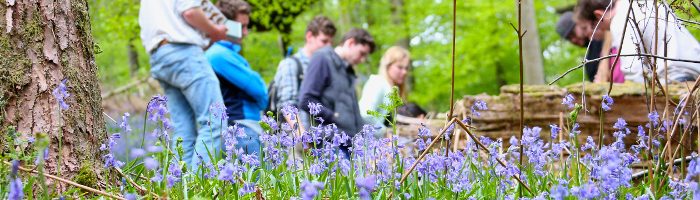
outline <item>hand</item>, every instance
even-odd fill
[[[215,24],[214,27],[214,29],[208,35],[212,42],[216,42],[217,41],[226,39],[227,36],[226,35],[227,30],[226,26],[222,25]]]

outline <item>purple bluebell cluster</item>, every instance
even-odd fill
[[[70,107],[69,106],[66,102],[66,98],[67,98],[71,95],[67,92],[67,88],[66,85],[67,79],[63,79],[58,85],[52,92],[52,94],[56,99],[61,110],[66,110]]]
[[[612,106],[614,102],[613,98],[612,98],[608,95],[603,95],[602,99],[602,103],[601,106],[604,111],[608,111],[612,109]]]
[[[631,166],[639,162],[653,144],[648,144],[649,138],[643,126],[638,126],[636,131],[637,143],[627,148],[623,140],[633,134],[625,120],[621,118],[616,121],[612,135],[615,140],[609,144],[597,142],[590,136],[579,145],[580,125],[574,121],[563,125],[549,125],[549,135],[539,127],[524,127],[522,138],[512,137],[504,144],[503,138],[493,139],[477,135],[477,140],[486,147],[481,147],[471,138],[466,138],[460,149],[445,154],[445,146],[439,141],[429,150],[428,145],[437,139],[426,125],[419,126],[416,140],[406,145],[401,143],[398,136],[375,138],[376,128],[366,124],[360,132],[351,137],[332,124],[328,125],[323,124],[307,127],[301,132],[298,123],[288,124],[285,119],[278,121],[272,117],[266,117],[260,122],[272,129],[260,134],[261,154],[246,154],[241,148],[237,148],[238,138],[246,136],[239,125],[230,126],[222,132],[222,151],[213,162],[200,163],[196,166],[188,166],[174,158],[163,160],[164,155],[172,152],[173,148],[157,148],[161,145],[150,145],[142,149],[132,149],[135,158],[141,158],[154,183],[163,183],[165,188],[175,190],[186,183],[191,187],[199,180],[225,189],[234,184],[238,190],[227,193],[245,198],[250,197],[259,187],[264,195],[278,195],[277,190],[285,192],[281,199],[318,199],[335,197],[351,199],[381,199],[391,192],[398,198],[430,199],[437,196],[453,195],[458,199],[468,199],[470,194],[480,193],[475,199],[514,199],[519,183],[512,177],[518,177],[526,184],[536,189],[527,197],[533,199],[639,199],[650,198],[644,194],[628,192],[633,188]],[[695,156],[688,166],[688,173],[685,179],[669,183],[668,198],[690,198],[689,194],[698,189],[695,177],[700,176],[700,160]],[[149,105],[149,115],[156,121],[166,120],[165,98],[156,96]],[[287,116],[296,116],[300,110],[286,105],[281,112]],[[485,103],[478,100],[472,108],[474,114],[487,109]],[[103,147],[108,150],[119,140],[120,134],[114,134]],[[649,127],[657,127],[664,122],[656,116],[650,115]],[[111,162],[105,167],[116,167],[121,164],[109,153],[104,157]],[[406,177],[406,182],[400,182],[408,167],[416,164],[414,171]],[[311,104],[311,114],[318,114],[322,108],[319,104]],[[573,95],[569,94],[564,100],[564,105],[573,107]],[[577,178],[563,170],[577,170],[580,174]],[[425,156],[419,163],[415,156],[424,152]],[[560,133],[570,136],[559,141]],[[452,133],[456,127],[452,125],[446,133]],[[607,106],[613,106],[611,100],[604,100]],[[653,139],[658,144],[660,139],[657,133]],[[523,166],[519,167],[520,157],[524,160]],[[574,169],[574,162],[579,163]]]
[[[569,110],[570,109],[574,108],[574,103],[575,99],[573,95],[571,94],[567,94],[562,100],[562,104],[566,106]]]

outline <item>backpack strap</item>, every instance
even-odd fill
[[[303,69],[303,67],[300,60],[297,58],[293,56],[288,57],[295,61],[295,62],[297,69],[298,74],[297,77],[297,89],[299,89],[301,85],[301,80],[302,82],[304,74]]]

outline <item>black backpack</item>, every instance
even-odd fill
[[[273,79],[270,83],[268,87],[268,105],[265,111],[265,114],[269,113],[267,112],[271,112],[276,116],[278,116],[278,112],[281,108],[282,105],[279,105],[277,96],[278,90],[275,79]],[[297,79],[297,90],[299,90],[304,74],[303,70],[302,65],[299,59],[293,56],[289,56],[286,58],[290,58],[295,62],[297,69],[299,73]]]

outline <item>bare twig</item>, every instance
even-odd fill
[[[586,64],[592,62],[594,62],[609,58],[616,57],[628,57],[632,56],[641,57],[649,57],[661,59],[665,60],[682,62],[695,63],[700,63],[700,60],[689,60],[685,59],[671,58],[667,57],[641,53],[637,54],[619,54],[619,50],[617,55],[613,55],[603,56],[595,59],[589,60],[587,60],[583,63],[582,63],[575,67],[571,68],[556,78],[551,82],[548,84],[551,85],[555,83],[565,76],[574,71],[581,68]]]
[[[149,77],[145,77],[136,81],[123,86],[114,90],[113,90],[101,95],[101,97],[103,100],[111,97],[117,94],[119,94],[126,91],[143,83],[148,81],[151,78]]]
[[[125,178],[127,181],[128,182],[134,186],[134,188],[138,190],[141,194],[145,194],[150,193],[152,196],[160,198],[160,196],[143,188],[143,187],[139,185],[132,179],[128,176],[123,173],[120,168],[115,168],[119,175]]]
[[[518,26],[516,32],[518,36],[519,58],[519,83],[520,111],[519,130],[520,132],[518,140],[522,142],[524,123],[524,78],[523,47],[523,39],[524,33],[522,33],[522,13],[521,15],[522,7],[522,1],[518,0]],[[521,168],[523,164],[523,146],[521,143],[519,150],[519,162],[518,169],[519,173],[523,173]],[[518,192],[520,197],[523,196],[521,187],[518,187]],[[523,187],[524,185],[520,180],[519,182]],[[515,27],[511,23],[511,26]],[[520,177],[523,174],[519,174]]]
[[[55,180],[80,188],[99,195],[106,196],[110,198],[122,200],[125,200],[125,198],[111,194],[108,193],[103,191],[92,188],[78,183],[55,176],[46,173],[42,173],[43,176],[48,177]],[[39,172],[33,169],[29,169],[19,166],[19,170],[26,172],[37,174],[39,174]],[[12,164],[6,161],[3,161],[6,165],[10,165]]]

